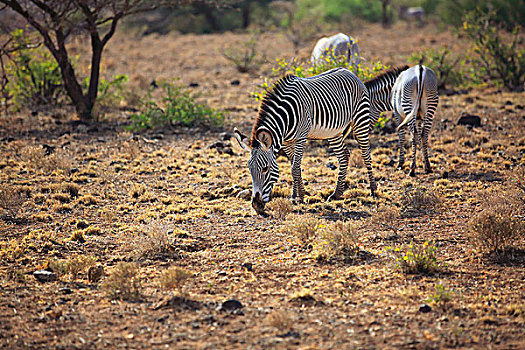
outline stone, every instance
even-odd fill
[[[425,304],[420,305],[419,310],[419,312],[423,313],[427,313],[431,311],[432,309],[428,304],[424,303]]]
[[[40,282],[44,282],[42,283],[56,281],[57,279],[57,275],[53,272],[45,270],[38,270],[34,272],[33,271],[33,276]]]
[[[472,115],[467,113],[463,113],[457,122],[457,125],[464,125],[472,127],[481,127],[481,119],[480,117],[476,115]]]
[[[229,299],[222,303],[222,304],[219,308],[220,311],[233,311],[238,310],[243,308],[243,306],[241,302],[237,300],[233,299]]]

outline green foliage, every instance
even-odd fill
[[[405,251],[398,247],[398,248],[387,247],[387,250],[391,250],[397,254],[396,261],[398,267],[406,274],[415,274],[419,273],[426,274],[431,274],[440,270],[442,266],[437,260],[437,248],[433,239],[432,242],[426,241],[421,245],[417,245],[412,242]]]
[[[525,80],[525,49],[517,46],[523,38],[520,35],[521,27],[515,26],[510,34],[502,31],[495,23],[496,15],[494,11],[488,12],[482,12],[478,10],[467,13],[464,18],[463,29],[465,34],[473,41],[475,55],[474,64],[485,72],[489,78],[497,82],[501,82],[506,89],[513,91],[523,91]]]
[[[435,72],[438,79],[438,89],[444,89],[448,86],[452,86],[456,87],[462,85],[466,80],[463,71],[459,68],[464,66],[464,60],[462,61],[460,56],[452,54],[451,50],[445,47],[438,49],[430,49],[414,53],[409,57],[408,61],[414,64],[418,64],[422,59],[424,65],[429,67]]]
[[[126,84],[128,83],[129,79],[128,75],[122,74],[118,74],[109,81],[101,77],[99,80],[97,98],[97,104],[102,107],[117,107],[121,102],[121,101],[125,100],[129,93],[126,89]],[[84,91],[87,91],[89,84],[89,77],[86,77],[83,82]]]
[[[287,60],[283,58],[276,58],[276,66],[272,68],[272,77],[284,76],[286,74],[291,74],[303,78],[317,75],[334,68],[345,68],[350,70],[355,74],[363,81],[373,78],[382,71],[389,68],[389,66],[385,66],[379,61],[370,63],[372,65],[367,65],[359,64],[356,70],[351,63],[347,62],[347,58],[343,56],[335,57],[328,55],[323,59],[322,63],[314,64],[310,63],[310,61],[301,62],[294,58]],[[271,88],[268,78],[265,78],[264,82],[260,85],[261,90],[250,93],[257,100],[262,100],[267,90]]]
[[[510,28],[513,28],[518,25],[525,26],[525,2],[519,0],[515,1],[503,0],[440,0],[437,9],[437,13],[441,21],[446,24],[450,24],[458,28],[462,26],[464,16],[471,11],[480,10],[486,12],[493,10],[495,23],[499,24],[503,24]]]
[[[15,51],[10,54],[11,61],[7,64],[6,71],[9,78],[9,82],[6,87],[8,93],[12,98],[14,107],[18,110],[26,106],[56,105],[62,97],[66,95],[61,73],[58,64],[48,51],[42,47],[32,45],[29,38],[21,28],[11,33]]]
[[[445,286],[441,283],[440,283],[435,286],[435,291],[427,300],[427,302],[432,302],[435,304],[444,306],[446,304],[450,301],[451,301],[453,294],[451,291],[447,290]]]
[[[192,126],[208,125],[215,126],[219,126],[223,124],[225,116],[223,112],[217,111],[202,104],[197,103],[191,95],[189,91],[182,86],[168,83],[162,83],[161,88],[165,96],[160,98],[160,103],[152,98],[152,91],[148,92],[146,100],[142,102],[141,112],[131,116],[132,123],[129,127],[130,130],[136,130],[158,128],[168,126],[172,127],[177,125]]]
[[[324,21],[328,23],[339,22],[348,17],[364,19],[371,22],[377,22],[381,20],[381,2],[372,0],[297,0],[297,10],[299,18],[313,12]]]

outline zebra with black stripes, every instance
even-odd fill
[[[371,95],[371,118],[374,124],[376,122],[380,112],[393,111],[393,115],[396,122],[399,139],[399,157],[398,168],[402,169],[405,159],[404,143],[405,139],[405,127],[407,124],[412,135],[413,157],[409,176],[415,176],[417,143],[421,144],[423,153],[426,174],[431,172],[431,167],[428,157],[428,138],[432,123],[434,114],[437,108],[439,98],[437,89],[438,83],[435,73],[427,67],[420,64],[411,68],[403,67],[391,71],[392,74],[385,74],[364,83]]]
[[[303,201],[305,192],[301,174],[301,163],[307,139],[326,139],[337,157],[339,164],[339,171],[336,187],[328,200],[340,198],[344,191],[348,164],[349,152],[343,141],[352,131],[357,141],[368,172],[371,194],[375,195],[376,185],[372,171],[369,142],[370,104],[368,91],[360,79],[347,69],[337,68],[307,79],[288,75],[276,82],[271,90],[267,92],[259,108],[258,115],[253,127],[250,141],[236,129],[234,133],[241,146],[246,149],[251,149],[251,157],[248,163],[253,182],[252,205],[258,214],[264,214],[264,206],[269,201],[272,189],[279,176],[279,169],[276,159],[277,153],[282,148],[291,162],[293,182],[292,199]]]

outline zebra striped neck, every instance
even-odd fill
[[[258,115],[254,124],[250,144],[253,148],[259,145],[256,136],[257,131],[262,127],[270,132],[272,136],[272,144],[274,152],[278,152],[282,145],[284,137],[289,131],[291,116],[297,112],[292,110],[290,101],[291,97],[287,91],[291,84],[296,80],[296,76],[291,74],[287,74],[276,82],[271,89],[267,91],[259,107]]]
[[[402,72],[409,68],[407,65],[394,68],[388,70],[376,77],[365,82],[365,85],[370,93],[371,103],[375,111],[382,112],[390,111],[394,108],[391,103],[391,92],[397,78],[400,74]]]

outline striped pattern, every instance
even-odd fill
[[[362,82],[349,70],[342,68],[337,68],[314,77],[304,78],[288,75],[279,80],[264,98],[259,109],[258,117],[253,127],[251,142],[252,153],[248,165],[253,179],[253,193],[252,204],[260,209],[269,201],[272,188],[280,175],[276,160],[276,154],[282,148],[291,161],[293,181],[293,191],[292,198],[303,200],[305,192],[301,175],[301,162],[307,139],[326,139],[339,160],[339,171],[336,189],[329,199],[340,198],[345,188],[344,182],[347,172],[349,153],[343,141],[352,130],[359,145],[369,176],[371,194],[375,194],[376,185],[372,172],[369,143],[370,103],[368,91]]]
[[[431,167],[428,157],[428,139],[434,115],[437,108],[439,99],[437,90],[438,82],[436,75],[431,69],[422,65],[417,65],[401,73],[397,79],[392,91],[392,98],[393,114],[398,125],[399,143],[399,166],[401,169],[404,164],[404,150],[405,130],[404,126],[408,125],[412,135],[413,157],[410,174],[411,176],[415,176],[417,143],[421,143],[426,174],[431,172]]]

